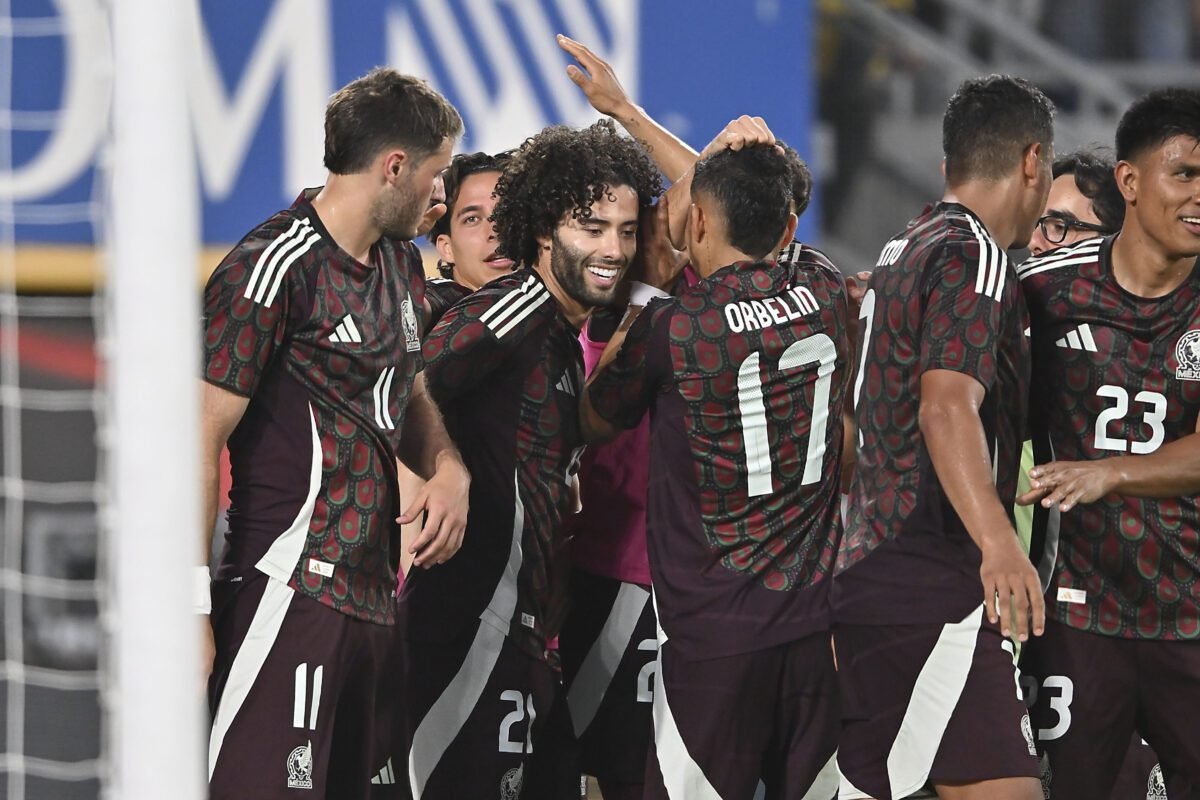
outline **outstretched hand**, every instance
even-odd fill
[[[1017,498],[1018,505],[1030,505],[1039,501],[1044,508],[1053,508],[1056,504],[1061,512],[1068,512],[1078,504],[1094,502],[1115,490],[1119,477],[1115,464],[1116,459],[1109,458],[1090,461],[1058,461],[1036,466],[1029,471],[1031,490]]]
[[[631,102],[611,65],[592,52],[588,47],[560,33],[556,38],[558,45],[579,63],[567,66],[568,77],[581,89],[591,105],[596,111],[609,116],[616,116],[622,108]]]

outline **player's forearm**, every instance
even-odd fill
[[[201,466],[202,486],[202,521],[200,533],[200,545],[198,565],[208,565],[212,548],[212,538],[215,527],[219,500],[219,456],[216,460],[206,452],[203,457]]]
[[[643,146],[663,175],[671,181],[677,181],[694,165],[698,156],[697,152],[648,115],[643,108],[630,102],[622,105],[611,114],[612,118]]]
[[[1115,485],[1113,491],[1118,494],[1136,497],[1167,498],[1200,493],[1200,433],[1187,436],[1164,445],[1152,454],[1144,455],[1121,456],[1108,459],[1114,471]]]
[[[994,486],[988,448],[977,410],[968,402],[957,403],[922,404],[920,408],[920,425],[922,434],[940,484],[972,539],[982,551],[998,537],[1014,535],[1012,527]]]
[[[427,390],[421,374],[414,383],[407,410],[401,438],[399,455],[402,462],[418,476],[428,481],[447,459],[462,465],[461,456],[445,427],[443,419],[432,397]]]

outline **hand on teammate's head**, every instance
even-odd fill
[[[777,142],[775,136],[762,118],[744,115],[729,122],[725,127],[701,152],[700,160],[724,149],[737,151],[747,147],[773,145]]]

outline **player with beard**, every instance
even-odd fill
[[[1025,501],[1041,500],[1035,521],[1035,550],[1047,590],[1048,621],[1045,637],[1028,648],[1022,663],[1038,681],[1034,717],[1049,764],[1052,797],[1069,799],[1107,796],[1131,733],[1136,730],[1159,755],[1169,797],[1194,797],[1200,776],[1200,612],[1200,268],[1200,92],[1168,88],[1137,99],[1121,119],[1116,133],[1116,182],[1127,206],[1121,230],[1113,236],[1081,242],[1026,261],[1018,272],[1030,307],[1034,367],[1033,440],[1039,466],[1029,472],[1033,490]]]
[[[399,604],[406,644],[406,759],[413,798],[491,797],[503,790],[520,797],[522,783],[533,781],[528,764],[568,735],[545,729],[561,690],[550,642],[557,636],[565,611],[569,560],[562,519],[574,509],[572,483],[582,445],[577,400],[583,384],[583,365],[577,338],[593,307],[612,303],[636,248],[639,215],[662,189],[657,170],[636,142],[618,135],[611,122],[603,121],[581,131],[555,126],[526,141],[515,153],[496,186],[497,203],[493,215],[502,253],[523,266],[514,274],[494,280],[450,309],[428,336],[424,348],[429,385],[474,476],[464,550],[444,566],[414,572],[405,585]],[[526,786],[527,796],[548,797],[551,790]],[[578,790],[577,774],[562,791]]]
[[[220,452],[228,441],[233,476],[227,544],[211,593],[211,630],[204,620],[210,654],[216,645],[209,691],[213,718],[209,749],[210,794],[215,798],[338,797],[389,796],[389,787],[372,792],[373,775],[390,774],[394,723],[390,721],[395,581],[400,519],[427,518],[416,544],[419,559],[432,565],[454,554],[465,526],[469,478],[423,382],[419,332],[424,285],[421,257],[410,240],[440,212],[440,177],[463,125],[455,109],[423,81],[382,68],[345,86],[329,101],[325,122],[326,186],[303,192],[294,204],[250,232],[221,262],[206,286],[202,441],[206,533],[214,527]],[[395,488],[397,456],[430,482],[403,506]],[[205,534],[198,552],[207,560],[211,534]],[[207,566],[196,568],[207,590]]]
[[[949,102],[943,121],[946,187],[942,202],[925,210],[883,248],[862,303],[856,400],[857,460],[833,590],[834,630],[844,713],[837,761],[843,776],[840,798],[907,798],[931,780],[941,798],[1041,800],[1030,720],[1016,690],[1010,633],[1023,641],[1042,627],[1041,587],[1014,531],[1012,513],[1028,389],[1027,314],[1005,250],[1027,244],[1051,186],[1053,104],[1024,80],[997,75],[964,82]]]

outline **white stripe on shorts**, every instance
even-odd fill
[[[657,681],[653,695],[652,710],[655,748],[660,770],[668,796],[680,800],[720,800],[722,799],[688,751],[669,707],[662,663],[664,648],[669,640],[661,625],[656,598],[652,593],[656,618],[657,636],[659,644],[657,658]]]
[[[584,659],[568,693],[567,700],[575,735],[580,737],[594,719],[628,646],[649,598],[649,592],[636,584],[622,582],[603,627]]]
[[[523,560],[521,545],[524,526],[524,510],[519,491],[519,485],[515,484],[514,505],[515,509],[508,564],[497,585],[488,607],[480,617],[481,623],[461,667],[418,725],[408,757],[409,781],[414,800],[420,800],[427,784],[442,757],[459,733],[477,704],[498,660],[517,603],[516,578]]]
[[[210,735],[208,761],[208,776],[211,781],[224,739],[232,723],[251,690],[275,642],[295,592],[285,583],[267,577],[264,591],[244,639],[231,666],[229,676],[219,699]]]
[[[981,603],[961,621],[944,625],[940,636],[916,680],[905,715],[887,760],[888,774],[893,797],[905,797],[921,788],[926,782],[947,725],[957,706],[973,663],[984,612]]]

